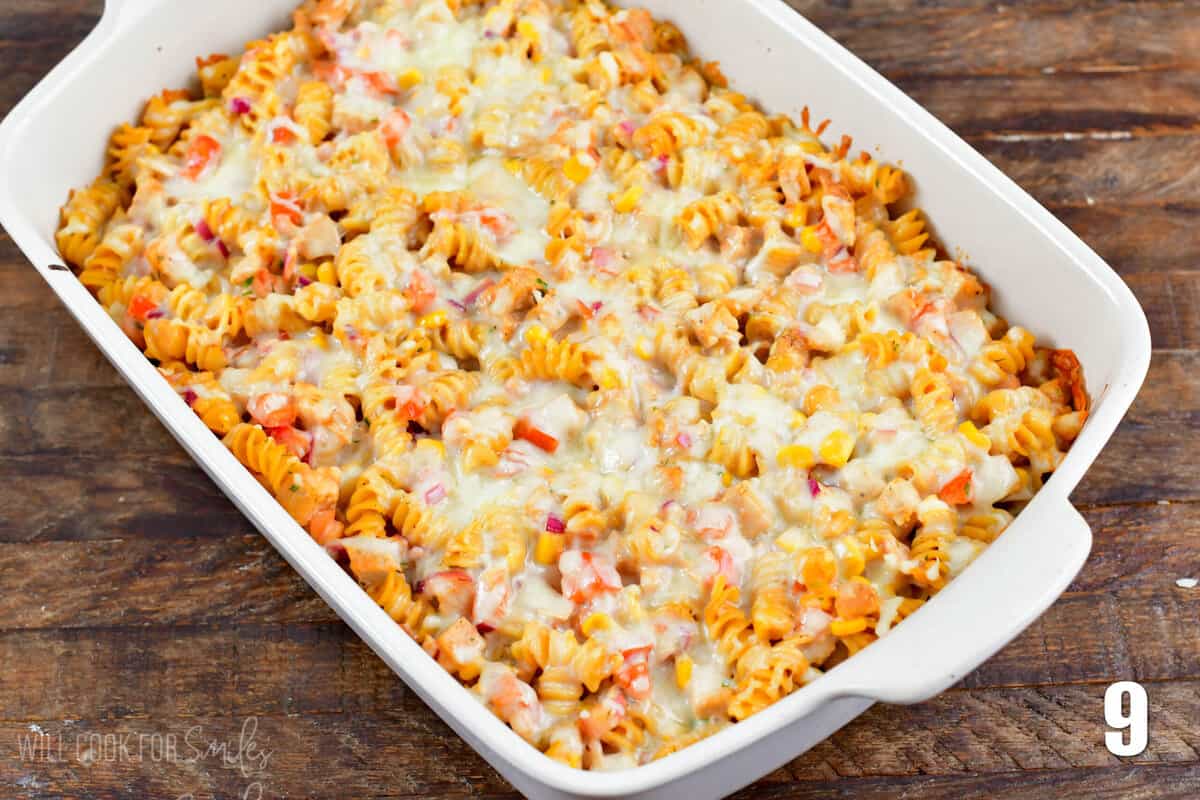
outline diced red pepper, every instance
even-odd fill
[[[393,109],[381,124],[380,129],[386,145],[391,149],[397,145],[411,126],[411,118],[403,109]]]
[[[273,144],[289,145],[295,142],[298,137],[290,128],[279,126],[272,130],[271,140]]]
[[[415,312],[422,313],[431,307],[437,296],[437,286],[423,270],[417,270],[413,273],[409,286],[403,290],[404,295],[408,298]]]
[[[300,225],[303,221],[303,213],[299,204],[292,194],[285,192],[271,198],[271,214],[272,218],[283,216],[296,225]]]
[[[252,283],[252,289],[256,297],[262,298],[272,293],[274,285],[274,276],[270,271],[265,268],[260,268],[255,274]]]
[[[939,498],[951,505],[968,505],[972,500],[971,482],[972,472],[971,468],[966,468],[942,487],[938,493]]]
[[[318,60],[311,63],[311,68],[314,75],[318,80],[328,83],[338,87],[348,78],[351,73],[346,67],[328,60]]]
[[[157,308],[159,305],[143,294],[135,294],[131,299],[128,308],[128,312],[131,318],[139,322],[145,322],[149,317],[150,312]]]
[[[532,425],[528,420],[521,419],[517,422],[514,428],[514,437],[525,440],[542,450],[549,453],[555,453],[559,443],[556,438]]]
[[[618,685],[623,687],[628,695],[637,699],[643,699],[650,696],[651,690],[651,684],[648,660],[652,647],[648,645],[622,651],[624,662],[614,675],[614,682]]]
[[[704,556],[713,566],[713,574],[709,580],[714,581],[719,576],[723,576],[727,584],[737,585],[738,581],[737,570],[731,555],[723,548],[716,546],[711,546],[705,552]]]
[[[270,429],[289,427],[293,424],[297,416],[295,401],[288,395],[281,392],[266,392],[249,397],[247,403],[247,410],[253,419],[265,428]]]
[[[404,419],[413,420],[422,416],[425,409],[424,404],[414,398],[407,401],[397,408],[397,412],[400,417]]]
[[[201,134],[192,139],[186,154],[185,167],[182,173],[184,177],[194,181],[214,163],[220,159],[221,145],[217,140],[207,135]]]
[[[358,74],[373,91],[380,94],[396,94],[399,90],[398,86],[394,78],[386,72],[378,71],[363,71]]]
[[[305,461],[309,458],[312,442],[310,434],[299,430],[290,425],[285,426],[267,428],[267,433],[277,442],[282,445],[298,458]]]

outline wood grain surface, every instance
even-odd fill
[[[790,0],[795,7],[922,103],[1039,199],[1120,271],[1148,311],[1155,348],[1149,379],[1130,414],[1073,497],[1096,533],[1093,555],[1066,595],[1017,640],[941,697],[913,707],[877,706],[826,742],[740,793],[743,798],[1194,798],[1200,795],[1200,589],[1177,588],[1175,579],[1200,573],[1200,234],[1200,3],[1043,0]],[[516,793],[428,710],[301,581],[182,451],[98,353],[6,236],[0,237],[0,543],[0,743],[0,797],[504,797]],[[5,111],[86,34],[100,14],[102,0],[0,0],[0,113]],[[1103,693],[1116,680],[1138,680],[1149,690],[1150,746],[1138,757],[1118,760],[1104,749]]]

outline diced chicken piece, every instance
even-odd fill
[[[313,260],[325,257],[331,257],[336,254],[341,244],[340,235],[336,224],[328,215],[322,214],[301,228],[296,240],[299,255],[306,260]]]
[[[439,613],[446,616],[455,615],[465,615],[471,607],[474,600],[475,590],[475,583],[470,574],[463,570],[447,570],[428,576],[419,584],[422,593],[433,597],[436,601]]]
[[[474,626],[464,617],[459,617],[454,623],[437,637],[437,661],[447,670],[466,682],[477,678],[482,669],[485,641]]]
[[[380,538],[365,536],[356,536],[340,540],[349,557],[351,569],[356,577],[365,584],[373,585],[383,581],[394,571],[401,569],[404,561],[406,545],[404,540],[398,537]]]
[[[775,521],[776,513],[749,482],[740,482],[725,492],[724,499],[734,510],[738,517],[742,532],[748,537],[753,538],[771,529]]]
[[[535,690],[529,685],[519,679],[509,666],[489,661],[482,671],[478,687],[483,699],[496,715],[506,722],[520,735],[527,740],[536,741],[545,723],[545,716]]]

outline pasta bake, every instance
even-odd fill
[[[621,769],[663,756],[762,710],[886,635],[961,572],[1007,525],[1057,465],[1087,419],[1088,399],[1078,360],[989,311],[988,286],[934,243],[903,170],[824,137],[826,124],[768,114],[730,87],[716,64],[693,59],[674,24],[592,0],[310,0],[294,13],[293,28],[249,44],[242,55],[198,58],[196,85],[151,97],[139,121],[113,133],[103,174],[67,199],[56,238],[63,258],[190,407],[288,511],[430,655],[535,748],[576,768]]]

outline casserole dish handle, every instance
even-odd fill
[[[908,704],[924,701],[954,685],[1009,642],[996,636],[997,631],[1023,631],[1057,599],[1075,577],[1089,553],[1092,539],[1089,525],[1064,495],[1047,496],[1054,488],[1048,485],[1019,516],[1019,521],[997,539],[967,570],[969,577],[959,576],[913,616],[926,616],[922,625],[900,625],[886,637],[895,644],[886,650],[887,660],[880,660],[875,648],[867,648],[846,664],[850,673],[840,683],[841,694],[865,697],[882,702]],[[988,562],[1004,562],[1003,552],[1023,563],[1020,574],[988,567]],[[940,631],[957,631],[955,636],[940,635]]]

